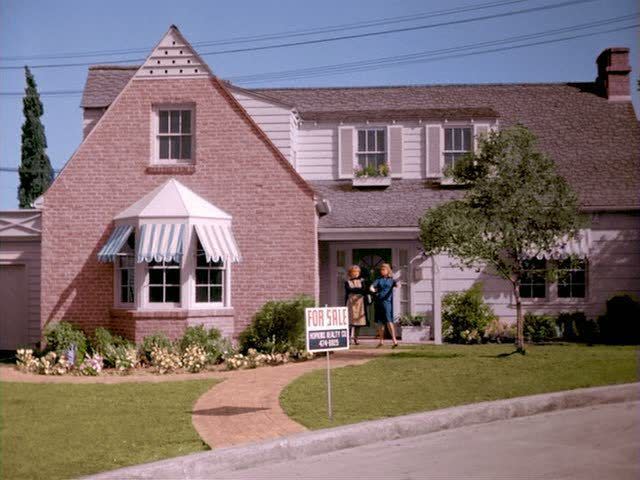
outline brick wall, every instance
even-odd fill
[[[232,265],[232,305],[234,309],[234,335],[246,326],[257,309],[267,300],[288,298],[301,293],[314,296],[318,289],[315,252],[316,233],[314,201],[308,185],[297,175],[218,82],[208,78],[186,79],[132,80],[88,136],[46,194],[44,200],[42,244],[42,298],[41,321],[43,325],[65,319],[78,324],[90,332],[97,326],[111,325],[131,338],[138,335],[138,330],[164,325],[170,333],[185,326],[188,320],[134,321],[110,316],[113,299],[113,265],[98,263],[96,256],[112,230],[112,217],[172,176],[201,196],[233,216],[233,230],[242,255],[242,263]],[[149,174],[153,104],[195,104],[195,169]]]

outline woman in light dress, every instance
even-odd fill
[[[347,274],[348,278],[345,282],[345,303],[348,309],[352,340],[355,345],[360,344],[358,339],[360,328],[367,325],[366,314],[366,300],[367,294],[365,282],[361,275],[360,266],[354,265],[349,268]]]

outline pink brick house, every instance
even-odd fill
[[[611,47],[598,56],[597,81],[578,83],[409,86],[388,87],[245,89],[218,80],[176,28],[172,26],[141,67],[91,66],[82,100],[84,140],[35,210],[0,213],[0,272],[3,276],[3,296],[16,297],[5,285],[22,282],[31,286],[1,324],[11,337],[0,349],[37,341],[45,324],[67,319],[89,330],[101,324],[136,340],[158,329],[177,337],[187,325],[202,323],[218,327],[228,335],[237,335],[264,302],[305,293],[323,304],[340,305],[345,268],[354,262],[371,269],[384,260],[392,263],[401,286],[395,297],[395,314],[424,314],[432,321],[434,341],[440,341],[440,297],[447,292],[465,289],[482,279],[485,299],[502,319],[515,317],[509,286],[483,272],[458,270],[446,256],[422,258],[418,241],[418,220],[426,209],[460,195],[460,189],[443,177],[443,169],[475,144],[476,135],[520,122],[528,126],[577,192],[591,223],[581,241],[566,247],[585,259],[563,285],[547,281],[542,271],[556,258],[541,259],[523,291],[527,310],[545,312],[584,310],[590,318],[602,312],[607,298],[618,292],[640,293],[640,130],[630,99],[628,49]],[[354,175],[354,167],[389,165],[391,174],[370,187]]]

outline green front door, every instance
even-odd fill
[[[389,248],[367,248],[363,249],[353,249],[352,256],[354,264],[360,266],[362,275],[367,283],[367,288],[379,275],[379,268],[384,263],[392,264],[392,250]],[[360,331],[360,335],[373,336],[376,334],[375,317],[375,308],[373,304],[370,304],[367,311],[368,323],[367,327],[362,327]]]

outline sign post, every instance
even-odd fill
[[[319,307],[305,309],[306,341],[306,347],[307,351],[316,353],[325,352],[327,361],[327,398],[328,417],[331,421],[333,416],[332,406],[330,364],[330,352],[337,350],[348,350],[350,342],[349,339],[349,330],[348,311],[346,307]]]

